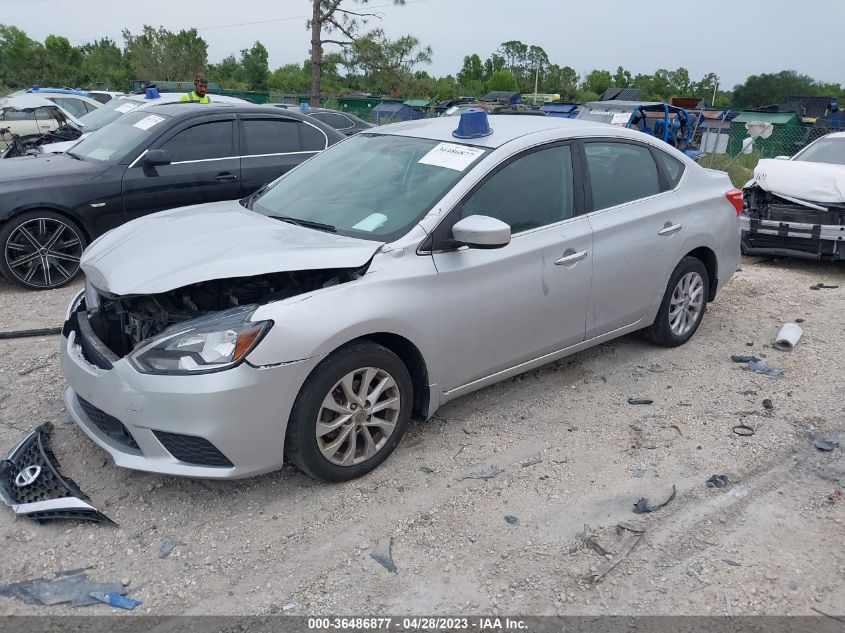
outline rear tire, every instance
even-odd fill
[[[704,316],[709,298],[709,277],[706,267],[699,259],[692,257],[684,257],[672,273],[655,320],[644,332],[647,339],[654,344],[665,347],[676,347],[684,344],[695,334]]]
[[[87,243],[84,234],[75,222],[54,211],[43,210],[26,212],[8,219],[0,228],[0,272],[11,282],[26,289],[41,290],[59,288],[71,282],[80,273],[79,261]]]
[[[285,451],[288,459],[306,473],[318,479],[333,482],[349,481],[374,470],[393,452],[407,429],[413,403],[413,389],[409,372],[400,358],[383,346],[370,342],[358,342],[339,349],[323,360],[313,371],[298,394],[291,413],[286,434]]]

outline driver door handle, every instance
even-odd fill
[[[564,255],[553,263],[556,265],[565,265],[574,264],[585,259],[588,255],[587,251],[582,251]]]
[[[233,182],[238,180],[237,176],[228,172],[223,173],[219,174],[214,178],[215,181],[220,182]]]
[[[659,236],[670,236],[678,232],[682,229],[682,225],[678,224],[666,226],[661,230],[658,233]]]

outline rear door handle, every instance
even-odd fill
[[[564,256],[554,262],[555,265],[567,265],[574,264],[585,259],[588,255],[587,251],[575,252],[569,252],[572,250],[570,248]]]
[[[237,181],[238,177],[236,175],[226,172],[227,173],[222,173],[216,176],[214,180],[218,182],[232,182]]]
[[[682,225],[678,224],[670,225],[666,226],[658,232],[658,235],[663,236],[670,236],[678,232],[682,229]]]

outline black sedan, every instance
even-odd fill
[[[354,115],[348,113],[326,108],[317,108],[309,107],[303,111],[300,106],[289,104],[271,104],[275,107],[299,111],[330,126],[348,136],[351,136],[376,126]]]
[[[64,285],[77,276],[82,249],[95,238],[118,225],[144,215],[171,208],[245,197],[345,136],[329,126],[298,112],[246,105],[174,103],[131,112],[80,141],[68,153],[9,159],[0,163],[0,272],[13,283],[32,289],[49,289]]]

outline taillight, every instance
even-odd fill
[[[728,200],[734,207],[736,211],[736,215],[739,216],[743,209],[743,192],[738,189],[732,189],[727,191],[725,195]]]

